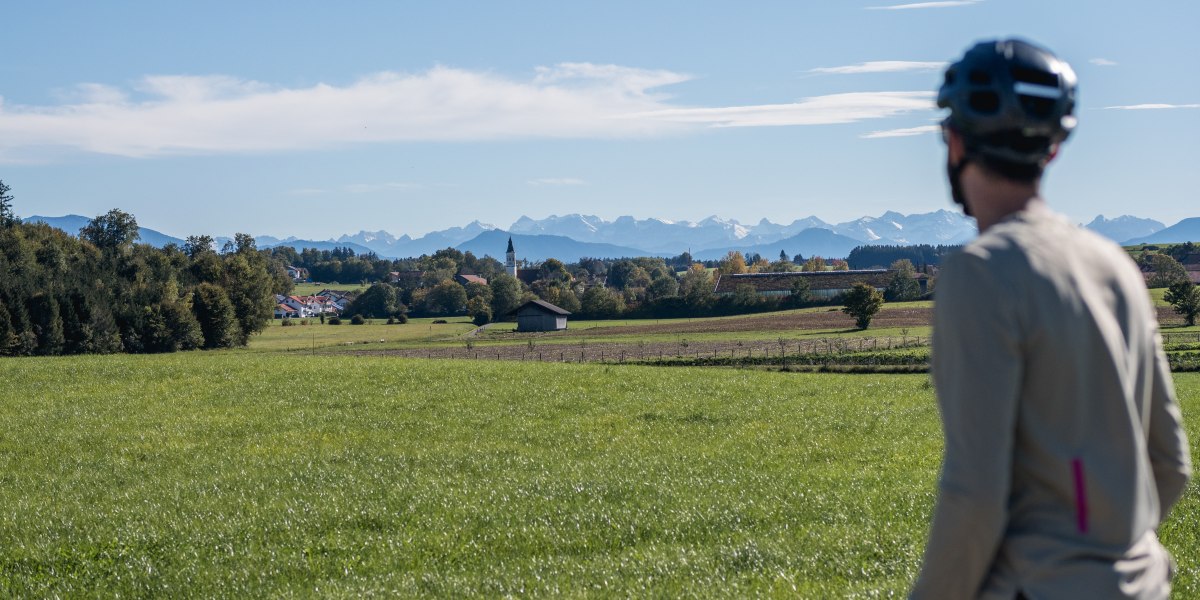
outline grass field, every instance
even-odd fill
[[[0,597],[571,596],[726,596],[873,597],[904,594],[917,569],[932,502],[941,441],[932,393],[924,375],[827,375],[753,372],[744,370],[287,356],[247,352],[198,353],[0,360],[0,560]],[[1177,597],[1200,596],[1200,500],[1195,483],[1160,534],[1180,562]],[[1177,381],[1193,445],[1200,436],[1200,374],[1179,374]]]
[[[467,317],[449,317],[444,324],[435,324],[433,318],[413,319],[406,325],[386,325],[378,319],[366,325],[323,325],[310,318],[307,325],[280,327],[278,321],[250,341],[249,351],[330,354],[369,354],[399,357],[453,358],[590,362],[661,361],[690,358],[694,364],[709,364],[716,359],[779,357],[783,351],[803,363],[810,354],[863,349],[872,351],[929,344],[931,309],[930,302],[886,303],[867,331],[854,328],[852,319],[833,306],[713,318],[571,321],[567,330],[547,333],[517,333],[513,322],[494,323],[479,332]],[[1178,338],[1190,344],[1182,349],[1195,352],[1200,341],[1200,326],[1183,327],[1178,316],[1163,308],[1159,311],[1169,343]]]

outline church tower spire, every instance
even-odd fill
[[[505,267],[508,274],[514,277],[517,277],[517,268],[514,248],[511,235],[508,240],[508,244],[506,252],[506,260]]]

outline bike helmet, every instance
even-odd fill
[[[979,42],[947,70],[937,98],[937,106],[951,110],[945,124],[962,135],[968,152],[1005,162],[1025,165],[1044,164],[1049,158],[1055,145],[1065,140],[1076,125],[1074,113],[1077,80],[1075,74],[1068,64],[1047,50],[1020,39]]]

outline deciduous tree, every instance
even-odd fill
[[[492,295],[491,305],[494,319],[502,319],[521,304],[523,295],[522,283],[513,276],[501,273],[490,279],[488,284],[491,289]]]
[[[864,330],[868,328],[874,316],[880,309],[884,301],[883,295],[873,287],[865,283],[860,282],[854,284],[850,290],[846,292],[844,296],[842,312],[855,318],[857,327]]]
[[[711,301],[713,296],[713,279],[702,263],[693,263],[681,279],[680,294],[686,301],[688,305],[694,308],[706,307]]]
[[[1174,312],[1183,316],[1187,326],[1195,325],[1197,316],[1200,315],[1200,287],[1186,280],[1171,284],[1164,296],[1164,300],[1172,305]]]
[[[400,302],[397,288],[391,284],[383,283],[375,283],[360,295],[351,303],[346,312],[353,314],[361,314],[369,318],[385,318],[394,317],[405,311],[404,305]]]
[[[900,259],[893,262],[890,267],[891,274],[888,285],[884,293],[885,300],[893,302],[898,301],[909,301],[914,300],[920,296],[920,286],[916,279],[916,270],[909,259]]]
[[[724,258],[719,262],[718,271],[721,274],[739,274],[746,273],[748,269],[745,258],[741,252],[736,250],[728,252]]]
[[[801,267],[801,271],[816,272],[825,271],[827,266],[824,258],[815,255],[804,261]]]
[[[625,310],[625,304],[623,294],[610,289],[605,286],[596,285],[588,288],[580,299],[582,312],[594,318],[612,318],[620,315]]]
[[[447,315],[462,314],[466,310],[467,296],[465,289],[459,284],[451,279],[445,279],[431,289],[425,298],[425,307],[431,314],[440,315]]]
[[[1153,273],[1146,284],[1151,288],[1166,288],[1178,282],[1189,281],[1186,270],[1179,261],[1167,254],[1161,253],[1154,253],[1149,255],[1148,264]]]
[[[140,236],[136,220],[133,216],[118,209],[114,208],[107,213],[96,217],[80,230],[79,234],[81,238],[90,242],[101,250],[109,250],[128,249]]]

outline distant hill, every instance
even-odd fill
[[[646,252],[632,248],[600,243],[580,242],[563,236],[511,234],[500,230],[490,230],[482,233],[474,238],[455,247],[461,251],[469,251],[479,258],[486,255],[504,261],[508,238],[512,238],[517,258],[532,261],[542,261],[551,257],[567,263],[579,261],[582,257],[600,258],[614,258],[646,256]]]
[[[844,258],[856,247],[864,244],[860,241],[822,228],[810,228],[790,237],[774,242],[751,246],[743,246],[704,250],[696,253],[694,257],[699,260],[713,260],[723,258],[730,250],[737,250],[744,254],[757,253],[771,261],[777,260],[781,249],[791,258],[800,253],[805,259],[815,255],[827,258]]]
[[[1127,240],[1122,244],[1129,245],[1148,243],[1181,243],[1190,241],[1195,242],[1200,242],[1200,217],[1185,219],[1174,225],[1161,230],[1147,236]]]
[[[60,217],[48,217],[35,215],[22,220],[27,223],[40,222],[62,230],[72,235],[78,235],[80,230],[89,223],[92,219],[78,215],[68,215]],[[171,242],[181,246],[185,240],[167,235],[157,231],[143,227],[139,227],[139,238],[137,242],[160,248]]]

